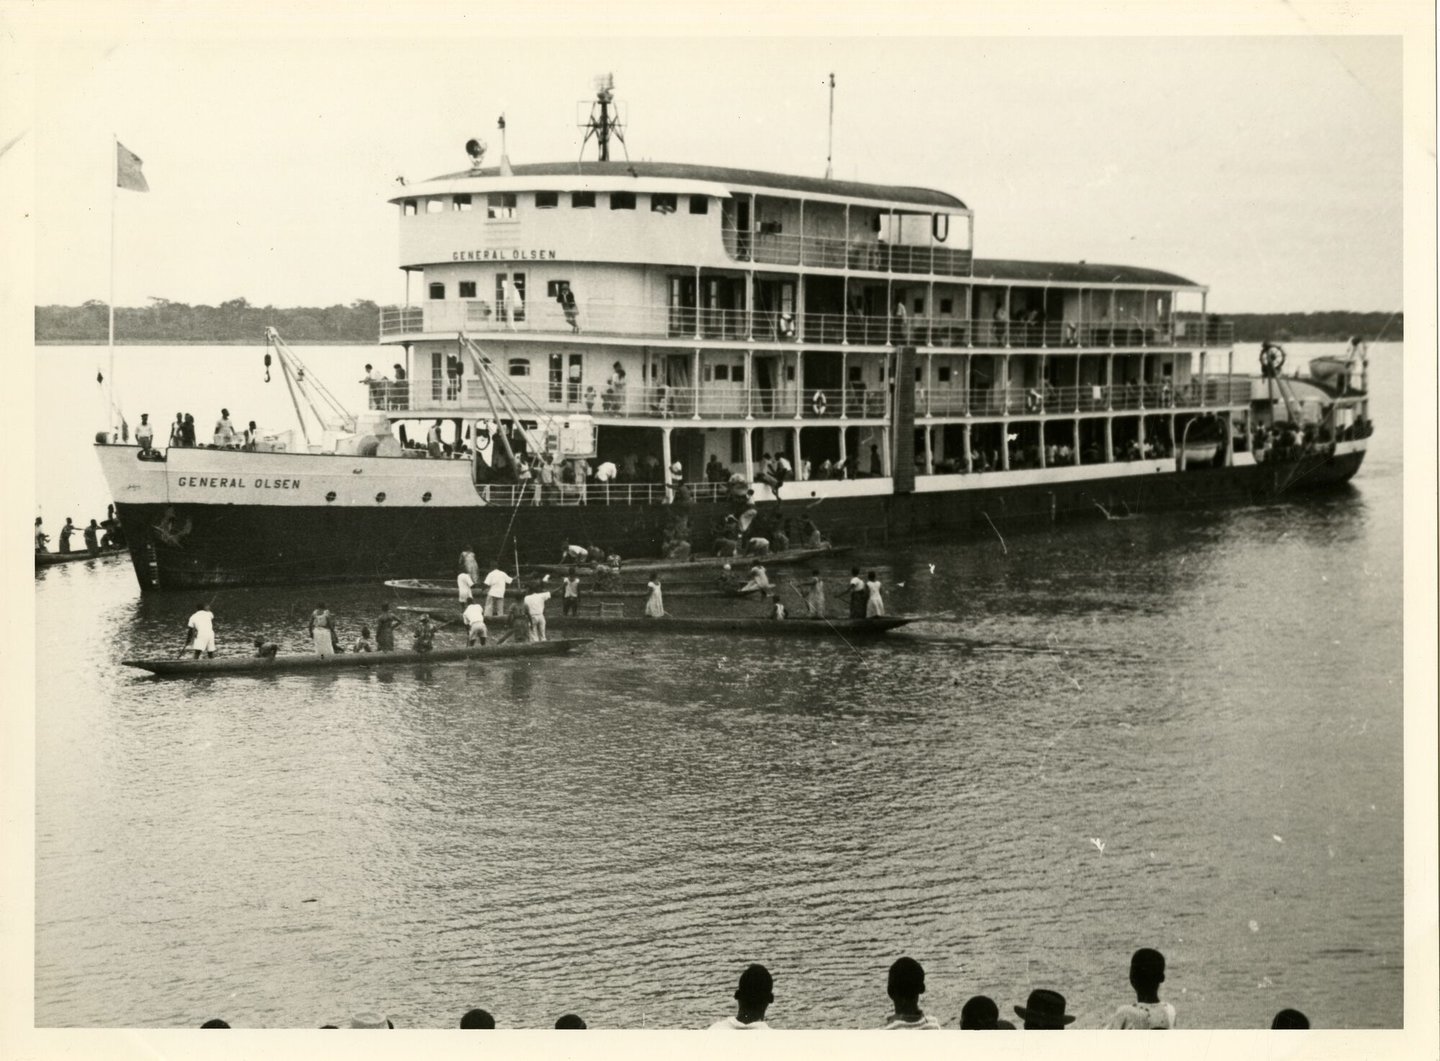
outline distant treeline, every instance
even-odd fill
[[[155,343],[236,344],[263,342],[265,328],[272,325],[288,343],[313,343],[373,344],[378,340],[379,306],[367,299],[328,307],[293,307],[253,306],[244,298],[235,298],[216,306],[188,304],[155,299],[149,307],[116,307],[115,335],[117,344]],[[38,343],[88,344],[108,341],[108,306],[94,299],[79,306],[36,306],[35,311],[35,338]]]
[[[1260,342],[1266,340],[1304,342],[1343,342],[1356,335],[1367,341],[1399,341],[1403,339],[1403,313],[1330,311],[1301,313],[1235,314],[1220,314],[1220,319],[1233,321],[1236,342]]]
[[[257,307],[240,297],[215,306],[195,306],[156,298],[149,307],[118,307],[116,311],[116,339],[118,343],[183,343],[216,344],[261,342],[266,326],[274,327],[291,343],[338,343],[362,345],[377,342],[380,307],[369,299],[327,307]],[[1403,313],[1327,311],[1317,313],[1221,314],[1217,319],[1234,321],[1237,342],[1282,341],[1343,342],[1355,334],[1372,341],[1379,337],[1389,341],[1403,340]],[[108,336],[107,304],[94,299],[80,306],[40,306],[35,309],[36,342],[73,344],[104,343]]]

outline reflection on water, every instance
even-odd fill
[[[193,594],[140,595],[126,566],[71,564],[38,574],[36,1022],[41,1025],[186,1026],[220,1013],[237,1025],[314,1027],[359,1008],[383,1008],[400,1026],[452,1026],[466,1007],[484,1005],[506,1026],[548,1027],[562,1011],[581,1012],[593,1027],[701,1026],[726,1013],[739,966],[763,960],[777,977],[773,1022],[782,1027],[868,1027],[885,1014],[884,968],[904,952],[927,966],[926,1009],[953,1026],[965,997],[983,991],[1009,1007],[1035,986],[1059,986],[1084,1027],[1095,1027],[1130,993],[1125,975],[1133,948],[1156,945],[1170,960],[1166,991],[1187,1027],[1256,1027],[1290,1004],[1325,1026],[1399,1025],[1402,995],[1398,381],[1384,365],[1375,451],[1352,489],[1310,501],[1092,523],[998,541],[864,552],[854,562],[882,573],[891,609],[936,616],[879,644],[830,639],[609,635],[570,659],[159,682],[120,667],[121,658],[179,652]],[[383,590],[352,586],[221,591],[213,601],[223,651],[260,633],[302,651],[309,612],[323,598],[349,638],[376,613]]]

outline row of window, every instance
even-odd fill
[[[518,205],[516,193],[490,193],[484,196],[487,220],[515,220]],[[649,199],[651,213],[674,214],[679,209],[679,196],[672,193],[651,193]],[[608,192],[608,205],[611,210],[637,210],[637,193],[626,191]],[[569,194],[570,208],[575,209],[594,209],[597,204],[597,192],[574,192]],[[535,192],[535,208],[540,209],[558,209],[561,193],[552,191]],[[451,196],[451,207],[454,211],[467,212],[474,209],[476,196],[462,193]],[[688,200],[688,212],[693,215],[708,215],[709,199],[703,195],[689,195]],[[432,198],[425,201],[425,212],[431,214],[443,213],[447,207],[444,198]],[[408,199],[403,202],[404,216],[415,216],[419,211],[419,200]]]

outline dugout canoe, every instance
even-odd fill
[[[716,570],[728,563],[737,568],[748,566],[758,560],[767,565],[782,565],[842,554],[852,550],[851,546],[824,546],[826,547],[792,549],[757,557],[743,555],[731,556],[698,556],[688,560],[654,559],[622,559],[620,567],[622,574],[633,572],[637,574],[657,573],[662,575],[693,570]],[[524,564],[525,571],[543,574],[565,574],[573,567],[581,574],[594,574],[596,565],[587,563]]]
[[[123,547],[112,547],[107,549],[103,549],[93,555],[87,550],[72,551],[67,553],[35,553],[35,565],[36,569],[83,560],[95,560],[124,555],[127,550]]]
[[[418,579],[385,580],[384,585],[392,590],[426,597],[447,598],[459,607],[457,587],[453,581]],[[662,586],[664,596],[725,598],[749,596],[737,588],[729,589],[691,585],[672,586],[667,583]],[[610,600],[627,599],[643,599],[649,596],[648,588],[628,587],[600,588],[591,583],[582,585],[582,593],[589,598]],[[542,590],[550,590],[559,600],[563,585],[561,580],[553,579],[548,583],[512,584],[507,588],[506,601],[512,601],[525,594]],[[476,587],[475,599],[483,602],[484,593],[483,587]]]
[[[341,653],[326,657],[307,654],[282,655],[271,658],[244,657],[205,659],[158,659],[122,661],[125,666],[141,669],[162,677],[195,677],[218,674],[286,672],[292,671],[387,667],[460,661],[481,661],[561,654],[588,643],[593,639],[581,638],[517,644],[502,644],[479,647],[438,648],[425,653],[412,651]]]
[[[573,631],[636,631],[661,634],[690,633],[740,633],[770,636],[824,636],[837,633],[847,636],[880,634],[920,620],[925,617],[900,615],[858,619],[843,618],[827,619],[796,617],[781,620],[747,616],[668,616],[658,619],[635,616],[604,617],[592,615],[570,617],[546,613],[547,632],[566,633]],[[509,629],[509,619],[493,618],[487,621],[492,635],[500,635]],[[437,619],[435,610],[402,605],[395,609],[401,612],[415,614],[425,612]]]

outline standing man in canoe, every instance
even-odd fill
[[[563,582],[562,605],[562,616],[579,616],[580,582],[576,568],[572,566]]]
[[[467,571],[462,569],[457,575],[457,591],[458,599],[462,609],[473,601],[473,592],[474,580]]]
[[[501,568],[498,559],[492,569],[485,577],[484,584],[487,588],[485,607],[485,615],[497,617],[504,615],[504,599],[506,587],[515,580]]]
[[[400,625],[400,621],[390,610],[389,603],[382,603],[380,614],[375,621],[375,631],[377,650],[383,652],[391,652],[395,650],[395,630]]]
[[[865,613],[865,618],[879,617],[885,614],[883,600],[881,596],[881,584],[875,572],[871,570],[864,584],[867,594]]]
[[[529,641],[536,642],[548,640],[546,627],[545,604],[553,594],[547,590],[535,592],[527,595],[523,598],[524,607],[529,614],[530,622]]]
[[[35,553],[48,553],[47,544],[49,540],[49,536],[42,529],[43,521],[43,517],[36,517],[34,527]]]
[[[661,618],[665,616],[662,593],[662,582],[660,574],[655,574],[647,585],[649,593],[644,609],[645,616],[649,618]]]
[[[323,602],[316,607],[309,621],[308,629],[314,643],[316,654],[322,657],[334,655],[334,620]]]
[[[74,525],[71,517],[66,517],[66,521],[60,532],[59,538],[60,544],[60,553],[65,554],[71,551],[70,541],[73,534],[77,529]]]
[[[99,535],[100,529],[96,520],[92,518],[89,524],[83,531],[83,536],[86,548],[92,557],[98,555],[100,550],[99,541]]]
[[[815,618],[824,618],[826,610],[825,584],[817,569],[812,569],[811,577],[805,585],[805,590],[802,595],[806,606],[807,616]]]
[[[862,619],[866,617],[866,604],[868,595],[865,582],[860,576],[860,568],[852,568],[852,575],[847,585],[849,612],[849,619]]]
[[[484,646],[488,643],[488,629],[485,622],[484,610],[480,604],[472,600],[463,610],[462,619],[468,631],[467,646],[472,647],[477,645]]]
[[[467,547],[460,553],[459,568],[469,575],[473,585],[480,585],[480,574],[473,547]]]
[[[213,626],[213,616],[207,603],[201,602],[187,622],[187,645],[193,653],[193,659],[199,659],[203,651],[207,658],[214,658],[216,644]]]

